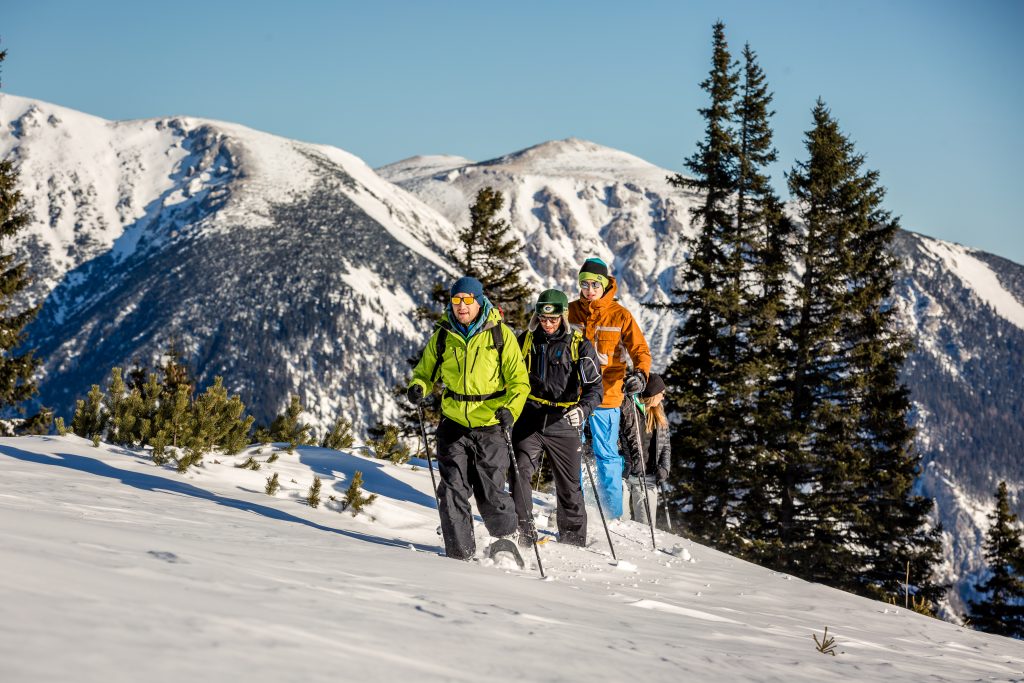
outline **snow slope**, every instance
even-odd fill
[[[658,533],[659,551],[650,550],[647,529],[628,521],[611,525],[620,563],[612,563],[596,516],[591,515],[590,534],[597,542],[584,550],[547,543],[540,550],[550,580],[489,562],[463,563],[441,558],[428,471],[324,449],[303,448],[268,465],[271,448],[208,458],[204,466],[183,476],[149,462],[146,455],[69,436],[0,439],[0,605],[0,651],[5,683],[56,681],[304,680],[407,680],[924,681],[1024,680],[1024,645],[771,572],[666,533]],[[356,518],[331,503],[311,509],[303,500],[314,475],[324,479],[324,498],[341,495],[357,469],[379,499]],[[836,657],[817,653],[812,635],[822,637],[825,626],[836,641]],[[270,472],[278,472],[283,489],[273,498],[262,491]],[[259,472],[235,468],[251,454],[264,463]],[[545,511],[553,504],[547,496],[537,496]]]

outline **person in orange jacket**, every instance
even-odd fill
[[[599,258],[588,258],[579,271],[580,298],[570,303],[568,312],[569,322],[580,329],[595,348],[602,367],[603,401],[588,419],[597,472],[597,492],[609,518],[616,519],[623,514],[622,487],[623,461],[618,449],[620,410],[625,394],[633,395],[644,390],[651,368],[651,354],[644,336],[630,312],[615,300],[617,285],[615,278],[610,275],[607,264]],[[634,369],[627,374],[627,364],[630,360]]]

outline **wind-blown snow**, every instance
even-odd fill
[[[303,448],[270,464],[271,447],[253,448],[234,456],[207,456],[206,465],[183,476],[149,462],[145,455],[68,436],[0,440],[0,605],[0,652],[5,682],[225,680],[262,681],[412,680],[917,681],[1020,680],[1024,666],[1024,645],[768,571],[660,531],[657,551],[651,551],[648,528],[629,522],[613,522],[612,532],[621,564],[613,565],[596,514],[590,520],[591,547],[579,549],[546,542],[540,549],[549,581],[540,581],[535,571],[506,570],[485,560],[468,564],[441,557],[428,471],[320,448]],[[378,500],[357,518],[339,510],[339,500],[357,469]],[[323,506],[314,510],[303,502],[314,475],[323,478]],[[811,635],[822,637],[825,626],[836,641],[836,657],[818,653]],[[276,471],[283,488],[273,497],[263,493],[265,480]],[[264,464],[258,472],[235,468],[251,455]],[[554,501],[540,494],[536,500],[548,514]],[[487,536],[477,523],[481,552]]]
[[[1004,288],[991,268],[981,260],[972,256],[969,249],[957,244],[923,237],[919,240],[923,248],[940,261],[966,283],[981,300],[990,306],[998,315],[1019,328],[1024,329],[1024,305],[1015,298],[1012,293]]]

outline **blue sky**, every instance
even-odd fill
[[[0,13],[0,40],[9,53],[3,73],[3,91],[44,100],[111,119],[188,115],[228,120],[292,138],[340,146],[376,166],[418,154],[455,154],[482,161],[548,140],[576,136],[627,151],[676,172],[703,132],[696,109],[706,101],[698,85],[710,67],[711,25],[721,18],[734,54],[748,41],[756,52],[775,96],[774,126],[780,161],[772,170],[778,190],[785,196],[784,172],[804,157],[803,138],[815,100],[821,96],[888,190],[887,207],[902,218],[904,228],[984,249],[1024,264],[1024,222],[1020,217],[1024,122],[1024,1],[816,1],[618,2],[590,1],[447,2],[380,0],[373,2],[236,2],[179,0],[173,3],[38,0],[7,4]]]

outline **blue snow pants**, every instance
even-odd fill
[[[604,511],[609,520],[621,517],[623,512],[622,483],[623,460],[618,451],[618,442],[620,415],[620,408],[597,408],[588,419],[592,436],[592,448],[595,457],[597,493],[604,508]]]

